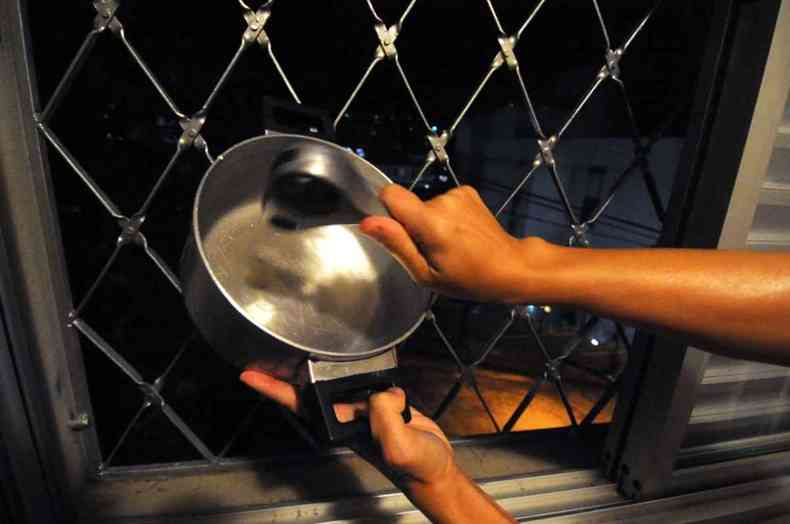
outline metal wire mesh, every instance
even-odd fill
[[[144,235],[147,216],[162,187],[185,152],[194,147],[212,164],[215,158],[201,130],[212,117],[212,107],[244,54],[254,47],[264,48],[280,80],[296,103],[302,103],[286,72],[299,64],[279,64],[268,29],[276,1],[270,0],[255,8],[240,0],[237,7],[244,23],[239,46],[200,107],[194,112],[182,111],[133,44],[134,33],[128,35],[118,12],[121,0],[95,0],[93,25],[42,111],[34,116],[37,126],[55,151],[61,155],[119,228],[114,248],[96,277],[67,318],[69,325],[80,332],[114,363],[141,392],[142,404],[103,461],[100,469],[107,468],[145,411],[159,409],[207,462],[220,463],[238,435],[238,430],[218,452],[213,452],[168,403],[161,393],[171,371],[177,366],[189,344],[176,349],[165,371],[152,381],[146,381],[136,367],[101,335],[102,326],[92,326],[81,315],[94,297],[123,250],[140,248],[178,293],[182,292],[178,277]],[[641,173],[659,221],[665,213],[647,158],[660,133],[645,139],[637,126],[620,63],[653,15],[658,3],[625,35],[612,35],[598,0],[591,0],[595,15],[589,22],[599,26],[602,39],[601,65],[587,90],[561,125],[551,130],[542,125],[527,87],[515,50],[550,0],[540,0],[523,20],[500,20],[493,0],[483,0],[491,18],[479,22],[495,25],[498,50],[447,129],[439,130],[431,125],[417,96],[397,49],[403,39],[408,38],[410,17],[419,7],[417,0],[411,0],[396,20],[383,20],[372,1],[366,0],[371,28],[377,39],[370,63],[333,119],[335,128],[345,125],[345,117],[375,69],[391,67],[397,81],[405,90],[418,115],[426,145],[424,160],[409,185],[413,190],[431,167],[443,169],[455,184],[460,184],[447,148],[462,123],[495,74],[509,74],[534,132],[537,153],[528,169],[493,210],[498,217],[511,205],[533,176],[550,176],[567,218],[568,244],[591,247],[589,233],[606,211],[627,179]],[[135,209],[121,209],[80,163],[49,126],[53,116],[103,33],[109,33],[120,42],[180,125],[181,133],[171,157],[142,201]],[[510,308],[500,328],[489,339],[480,355],[471,362],[464,361],[432,311],[427,317],[457,368],[457,378],[432,416],[440,419],[465,385],[472,389],[497,431],[511,431],[546,382],[557,389],[572,427],[591,423],[615,394],[620,379],[574,361],[574,356],[599,319],[592,316],[557,356],[549,353],[527,305]],[[562,178],[562,139],[604,83],[614,83],[619,90],[631,128],[634,150],[634,160],[616,179],[597,208],[583,217],[572,204]],[[512,326],[517,321],[524,321],[544,358],[544,371],[503,425],[495,417],[477,382],[476,372]],[[568,400],[561,373],[569,365],[603,380],[607,384],[600,398],[584,418],[578,421]],[[627,348],[629,343],[622,326],[617,325],[617,336]],[[242,422],[239,431],[248,423]]]

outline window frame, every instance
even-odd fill
[[[118,490],[139,508],[150,502],[148,494],[138,489],[153,480],[165,484],[173,498],[191,494],[183,479],[206,479],[209,471],[225,479],[214,487],[232,487],[235,479],[248,478],[261,464],[230,460],[217,466],[188,463],[163,467],[119,468],[102,481],[94,477],[101,460],[95,426],[80,427],[81,414],[93,420],[79,341],[64,321],[72,303],[46,153],[32,117],[39,106],[24,0],[0,2],[0,128],[0,184],[5,190],[0,199],[0,238],[6,241],[6,254],[0,261],[3,306],[9,330],[14,373],[8,373],[9,362],[1,362],[4,383],[19,389],[21,401],[4,395],[0,400],[4,407],[24,407],[9,412],[12,420],[29,430],[33,451],[19,439],[4,441],[9,456],[27,455],[36,460],[28,467],[39,471],[47,490],[22,494],[29,501],[46,496],[57,514],[74,517],[89,496],[113,518],[105,497]],[[618,486],[628,497],[654,496],[687,488],[673,486],[671,466],[676,459],[693,400],[693,386],[704,357],[667,340],[639,333],[623,381],[623,385],[604,449],[605,473],[589,468],[532,475],[527,447],[540,431],[458,443],[459,460],[476,478],[489,477],[484,486],[505,503],[516,487],[528,485],[522,493],[536,503],[530,509],[554,501],[550,511],[563,512],[627,502],[615,492]],[[675,183],[663,245],[715,247],[723,225],[781,0],[711,0],[716,6],[693,109],[699,120],[689,131],[688,142]],[[339,468],[349,469],[363,478],[358,496],[399,497],[375,473],[347,450],[339,450],[322,461],[327,480]],[[512,468],[499,474],[479,459],[504,446],[512,448]],[[246,501],[253,506],[284,503],[262,498]],[[750,458],[730,463],[746,472]],[[628,488],[638,478],[643,486],[640,494]],[[747,27],[763,28],[746,37]],[[624,464],[631,474],[622,475]],[[705,198],[714,195],[715,205]]]

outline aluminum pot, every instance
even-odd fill
[[[429,305],[430,293],[416,284],[403,265],[382,246],[359,231],[356,221],[369,213],[387,214],[376,198],[380,189],[392,182],[373,165],[337,145],[311,137],[275,134],[249,139],[234,146],[217,158],[202,179],[195,198],[191,233],[181,259],[181,272],[186,306],[196,326],[210,345],[232,363],[242,368],[252,364],[284,380],[309,386],[312,407],[326,420],[317,431],[327,440],[340,440],[365,429],[363,424],[338,425],[331,407],[332,402],[392,385],[397,367],[395,345],[410,335],[421,323]]]

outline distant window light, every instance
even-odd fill
[[[535,305],[528,305],[527,308],[527,312],[529,316],[533,316],[536,313],[537,309]]]

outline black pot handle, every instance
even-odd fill
[[[371,395],[396,386],[397,378],[397,367],[383,370],[336,379],[315,382],[308,385],[305,392],[305,399],[312,430],[322,443],[334,445],[360,439],[368,440],[371,438],[368,418],[361,418],[345,423],[338,421],[332,406],[337,403],[346,403],[365,400]],[[401,415],[407,424],[411,419],[411,411],[407,395],[405,408]]]

